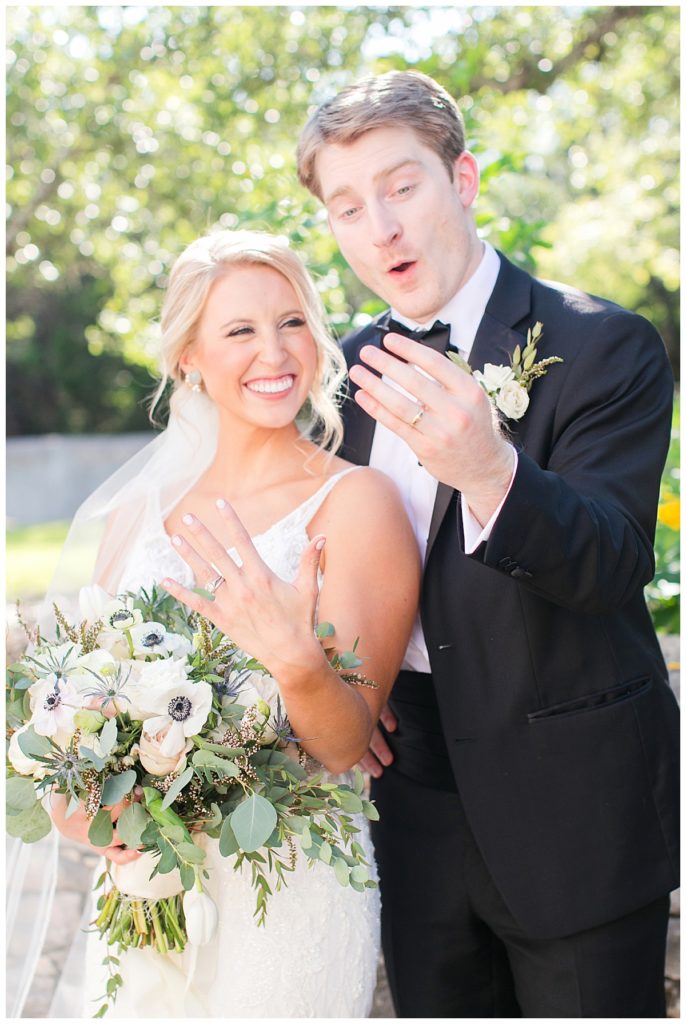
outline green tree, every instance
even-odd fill
[[[656,321],[676,360],[677,304],[678,12],[677,7],[463,7],[427,8],[87,6],[11,7],[7,16],[8,223],[7,232],[8,346],[8,432],[135,430],[145,425],[144,399],[154,365],[160,300],[170,265],[185,244],[212,225],[252,225],[287,234],[306,256],[319,282],[335,328],[344,332],[354,314],[369,315],[382,306],[350,274],[327,231],[324,214],[294,179],[295,140],[311,106],[363,73],[410,66],[431,73],[459,99],[485,180],[477,212],[481,232],[524,266],[609,296]]]

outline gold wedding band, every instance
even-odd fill
[[[417,412],[411,420],[409,425],[414,428],[420,421],[424,415],[425,411],[424,406],[420,406],[419,410]]]
[[[225,578],[220,574],[215,578],[207,583],[205,588],[210,594],[214,595],[221,585],[226,582]]]

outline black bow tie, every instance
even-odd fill
[[[388,333],[396,333],[416,341],[442,354],[446,352],[449,347],[450,333],[450,326],[437,320],[430,328],[422,330],[413,330],[391,318],[385,323],[378,324],[384,336]]]

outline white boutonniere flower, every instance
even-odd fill
[[[482,386],[497,409],[507,418],[513,420],[520,420],[526,412],[530,401],[529,391],[534,380],[546,374],[550,365],[563,362],[562,358],[556,356],[537,361],[537,347],[543,332],[543,324],[539,320],[527,333],[527,343],[523,350],[517,345],[511,357],[511,366],[487,363],[482,371],[472,371],[468,364],[457,354],[449,351],[446,355],[459,367],[473,375],[474,379]]]

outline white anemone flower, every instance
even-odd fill
[[[153,655],[183,657],[191,651],[191,644],[186,638],[172,632],[168,632],[162,624],[154,621],[141,623],[132,627],[129,632],[134,650],[134,657],[143,657]]]
[[[195,682],[187,679],[172,686],[155,691],[155,701],[157,705],[157,713],[146,719],[143,728],[145,735],[158,741],[160,753],[164,756],[171,757],[183,750],[187,738],[199,733],[206,721],[212,706],[212,688],[207,682]]]
[[[32,685],[29,690],[32,715],[30,722],[37,734],[52,737],[58,742],[57,737],[72,736],[76,729],[74,718],[76,712],[84,706],[83,699],[76,687],[69,680],[53,674]]]

